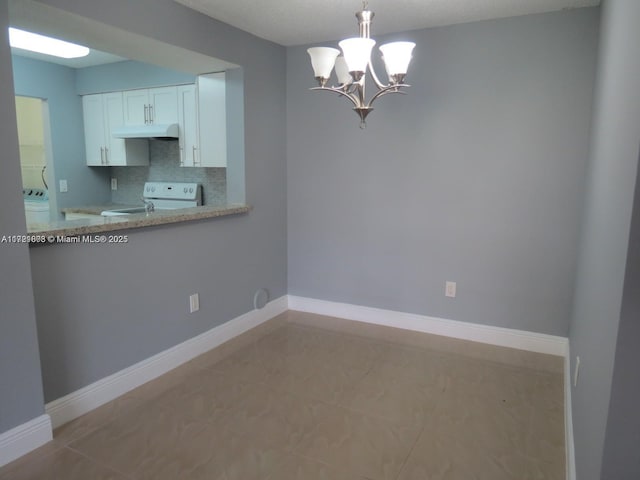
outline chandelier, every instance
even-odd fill
[[[363,10],[356,13],[359,27],[359,37],[349,38],[339,42],[340,50],[328,47],[314,47],[307,50],[310,56],[314,74],[319,86],[310,89],[333,92],[345,97],[351,101],[354,106],[353,110],[357,113],[361,121],[360,128],[365,128],[367,115],[373,110],[372,105],[377,98],[390,93],[406,93],[400,88],[410,86],[404,83],[415,42],[394,42],[381,45],[380,49],[388,78],[388,84],[383,84],[376,75],[371,62],[371,51],[376,42],[370,38],[370,30],[374,13],[368,9],[368,2],[364,0],[363,5]],[[365,95],[365,83],[367,67],[377,91],[367,103]],[[334,65],[338,82],[338,86],[326,86],[330,78]]]

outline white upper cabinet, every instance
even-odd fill
[[[86,163],[90,166],[96,166],[105,165],[104,151],[105,145],[105,127],[103,101],[103,95],[98,94],[94,95],[87,95],[82,97],[85,140],[86,158]]]
[[[180,146],[180,166],[201,166],[199,146],[198,116],[197,99],[197,92],[196,85],[184,85],[178,87],[178,112],[180,132],[179,140]]]
[[[131,126],[178,123],[178,108],[177,87],[175,86],[133,90],[123,92],[124,110],[124,124]]]
[[[226,95],[226,78],[224,72],[201,75],[198,77],[197,84],[199,135],[200,166],[207,167],[227,167]]]
[[[124,121],[123,100],[122,92],[115,92],[111,93],[88,95],[82,97],[85,136],[86,162],[89,166],[149,165],[148,142],[137,139],[126,140],[114,138],[111,133],[114,128],[122,126]]]

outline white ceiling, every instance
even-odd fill
[[[329,41],[357,35],[358,29],[354,13],[362,8],[362,0],[174,0],[179,3],[262,38],[287,46]],[[372,30],[372,35],[483,20],[539,13],[599,5],[601,0],[369,0],[369,9],[375,12]]]

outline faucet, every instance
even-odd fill
[[[141,199],[145,207],[145,212],[148,214],[155,211],[155,207],[152,201],[148,201],[143,196]]]

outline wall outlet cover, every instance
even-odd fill
[[[445,281],[445,295],[446,297],[455,298],[456,296],[456,291],[457,287],[456,282],[449,281]]]
[[[189,299],[190,309],[190,313],[193,313],[199,310],[199,294],[195,293],[197,294],[194,294],[190,295]]]

